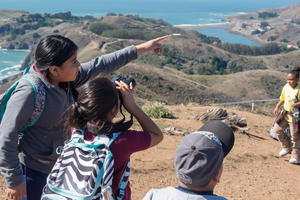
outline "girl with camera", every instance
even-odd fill
[[[79,134],[80,138],[80,146],[71,142],[71,144],[76,146],[81,151],[86,151],[89,156],[87,148],[81,148],[81,146],[100,144],[104,141],[109,140],[109,146],[107,146],[111,152],[114,161],[113,170],[107,170],[103,172],[107,175],[106,171],[113,172],[111,178],[104,176],[101,190],[97,188],[93,189],[97,191],[91,199],[96,199],[101,197],[106,184],[105,183],[112,179],[112,184],[108,187],[112,189],[112,195],[104,199],[120,199],[127,200],[131,199],[130,183],[128,182],[130,171],[130,157],[133,153],[147,149],[158,144],[163,138],[162,132],[154,122],[143,112],[135,102],[133,94],[133,86],[132,82],[128,85],[122,81],[115,81],[115,83],[106,78],[98,77],[88,82],[79,88],[78,101],[70,108],[69,124],[73,129],[72,133],[74,137]],[[68,170],[74,172],[80,179],[87,180],[91,180],[84,175],[89,173],[85,170],[90,169],[94,171],[89,165],[88,156],[80,156],[68,150],[69,147],[67,143],[65,150],[52,171],[57,182],[51,185],[60,184],[62,188],[71,188],[76,182],[67,181],[68,177]],[[142,131],[132,130],[128,130],[132,124],[132,119],[124,123],[124,118],[118,121],[114,120],[123,105],[129,113],[134,116],[142,128]],[[54,195],[56,190],[50,189],[49,183],[44,190],[44,194],[50,195]],[[97,162],[99,166],[95,168],[102,168],[102,162]],[[63,186],[66,184],[70,184],[70,186]],[[126,180],[123,183],[124,175]],[[78,141],[73,138],[72,141]],[[96,164],[96,161],[91,162]],[[72,176],[76,180],[78,179]],[[68,156],[63,156],[65,154]]]

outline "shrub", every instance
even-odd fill
[[[290,42],[288,40],[284,38],[285,39],[281,39],[280,41],[286,43]]]
[[[264,29],[265,27],[269,26],[269,23],[267,22],[261,22],[260,27]]]
[[[175,117],[172,112],[170,112],[167,108],[160,104],[155,104],[149,107],[146,107],[144,110],[147,115],[151,118],[163,118],[174,119]]]
[[[97,23],[94,23],[89,26],[89,30],[92,32],[97,34],[100,35],[105,31],[117,29],[119,28],[115,26],[110,24],[99,22],[95,22]]]
[[[33,33],[32,37],[36,39],[42,37],[37,33]]]
[[[262,12],[258,14],[258,18],[263,18],[264,19],[269,18],[273,18],[278,16],[279,15],[275,12],[268,12],[264,11],[266,12]]]

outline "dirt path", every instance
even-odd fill
[[[249,135],[239,133],[235,133],[236,140],[235,145],[230,153],[225,160],[223,174],[220,182],[215,189],[215,193],[223,196],[229,199],[236,200],[248,199],[255,200],[273,200],[300,199],[300,166],[293,165],[288,163],[289,157],[279,158],[276,156],[280,149],[279,143],[269,137],[269,130],[273,122],[273,118],[251,113],[227,109],[229,114],[233,112],[247,119],[249,130]],[[148,190],[152,188],[159,188],[169,186],[167,185],[178,186],[177,178],[173,166],[173,159],[176,148],[182,137],[165,135],[164,141],[154,148],[133,155],[131,161],[131,178],[132,200],[141,200]],[[179,118],[172,120],[165,119],[155,120],[161,127],[175,126],[177,128],[191,132],[198,129],[202,123],[193,119],[195,115],[206,111],[209,107],[177,106],[170,106],[169,109]],[[1,177],[0,194],[4,194],[4,183]],[[4,195],[0,195],[0,199],[4,199]]]
[[[235,133],[236,139],[235,146],[225,160],[223,174],[220,182],[215,189],[215,193],[230,199],[238,200],[243,199],[271,200],[300,199],[300,166],[291,165],[288,162],[289,157],[281,158],[277,158],[276,156],[280,149],[279,143],[268,136],[270,128],[273,122],[273,118],[263,116],[251,113],[235,111],[240,117],[246,117],[250,130],[248,136],[240,133]],[[141,199],[150,188],[159,188],[171,185],[175,186],[178,184],[173,165],[173,159],[176,148],[181,139],[181,136],[170,136],[166,135],[162,143],[157,146],[147,151],[135,154],[132,160],[132,166],[133,170],[131,180],[133,194],[132,195],[133,199]],[[178,107],[170,107],[179,119],[158,121],[167,125],[167,124],[191,131],[196,130],[201,126],[201,122],[191,119],[198,113],[203,113],[208,108],[176,106]],[[229,113],[233,111],[227,109]]]

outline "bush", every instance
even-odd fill
[[[167,108],[160,104],[156,105],[155,104],[151,106],[144,109],[145,113],[151,118],[162,118],[175,119],[175,117],[172,112],[170,112]]]
[[[284,46],[280,46],[279,44],[275,43],[267,43],[260,46],[250,46],[242,44],[238,44],[222,43],[223,44],[218,44],[218,47],[224,50],[240,55],[249,55],[253,56],[266,55],[272,55],[290,51],[293,49],[288,49]]]
[[[110,24],[102,23],[96,22],[98,23],[94,23],[89,26],[89,30],[94,33],[100,35],[105,31],[117,29],[119,28],[115,26]]]
[[[284,38],[285,39],[281,39],[280,41],[286,43],[290,42],[288,40]]]
[[[258,14],[258,18],[263,18],[264,19],[269,18],[273,18],[278,16],[279,15],[275,12],[262,12]]]
[[[267,22],[261,22],[260,27],[264,29],[265,27],[269,26],[269,23]]]
[[[37,33],[35,33],[31,36],[36,39],[42,37]]]

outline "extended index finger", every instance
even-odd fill
[[[168,35],[164,35],[166,36],[159,37],[155,39],[151,40],[154,42],[160,42],[160,41],[168,38],[170,36]]]

